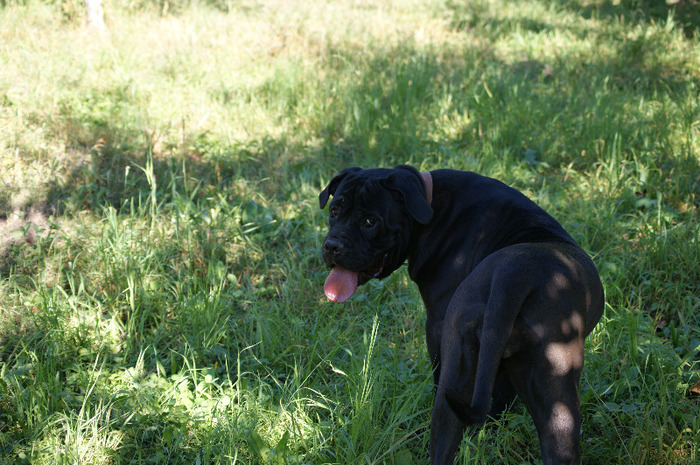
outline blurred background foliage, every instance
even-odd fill
[[[563,3],[573,4],[589,11],[603,12],[608,14],[628,16],[649,21],[666,21],[670,16],[683,27],[688,37],[695,36],[700,25],[700,2],[696,0],[559,0]],[[245,8],[245,0],[128,0],[122,1],[108,0],[102,2],[108,16],[110,7],[116,6],[120,9],[135,13],[145,11],[159,11],[162,15],[171,14],[180,14],[188,8],[206,6],[225,12],[229,12],[235,8]],[[25,5],[33,1],[38,1],[52,5],[60,10],[66,22],[71,23],[81,23],[85,20],[84,0],[0,0],[0,7],[15,5]]]

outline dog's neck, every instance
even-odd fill
[[[426,191],[426,198],[429,205],[432,205],[433,189],[433,185],[431,173],[427,171],[420,173],[424,182]]]

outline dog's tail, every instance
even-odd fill
[[[518,301],[509,300],[513,297],[504,291],[503,287],[492,285],[490,295],[485,309],[481,333],[479,337],[479,348],[476,372],[471,400],[465,394],[455,389],[449,389],[445,390],[445,396],[450,406],[462,421],[469,424],[482,423],[486,421],[489,410],[489,406],[498,369],[514,326],[517,315],[528,295],[523,293]]]

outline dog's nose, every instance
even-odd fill
[[[343,248],[343,244],[339,240],[332,238],[327,238],[324,242],[323,246],[323,250],[324,254],[328,254],[336,256],[340,254]]]

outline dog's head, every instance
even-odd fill
[[[325,293],[330,300],[341,302],[347,300],[355,291],[357,287],[372,278],[385,278],[405,262],[411,234],[416,224],[426,224],[432,219],[433,211],[426,198],[426,188],[419,172],[414,168],[407,166],[399,166],[394,169],[372,169],[348,168],[339,173],[319,195],[320,208],[324,208],[332,195],[329,207],[329,232],[324,242],[322,254],[325,262],[332,270],[326,282]]]

